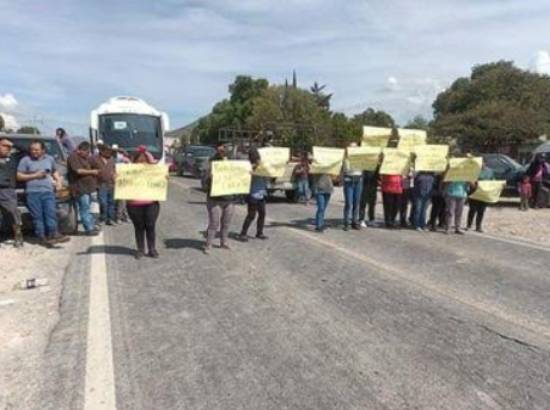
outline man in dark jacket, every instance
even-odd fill
[[[10,155],[13,143],[6,138],[0,138],[0,212],[7,216],[14,233],[14,247],[21,247],[23,244],[23,239],[21,227],[22,223],[20,213],[17,208],[16,184],[17,162]]]

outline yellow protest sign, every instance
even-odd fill
[[[446,182],[460,181],[469,182],[474,182],[478,179],[482,166],[482,157],[471,157],[469,158],[451,158],[449,162],[449,169],[446,174],[444,180]]]
[[[168,166],[163,164],[154,165],[150,164],[116,164],[115,199],[120,200],[137,200],[166,201],[167,196],[168,176]]]
[[[447,157],[449,150],[449,145],[420,145],[415,147],[415,171],[439,172],[443,172],[447,169],[448,161]]]
[[[414,152],[415,147],[427,144],[426,143],[427,135],[426,131],[422,130],[408,129],[398,129],[399,139],[398,145],[398,149],[409,152]]]
[[[351,169],[361,171],[375,171],[379,163],[381,151],[382,151],[380,147],[363,146],[359,147],[347,147],[349,165]]]
[[[392,129],[390,128],[363,126],[363,130],[362,143],[361,145],[365,146],[378,147],[383,148],[387,147],[389,141],[392,135]]]
[[[506,185],[506,181],[479,181],[477,185],[477,190],[469,197],[472,199],[488,203],[496,203],[499,201],[502,191]]]
[[[344,156],[344,149],[320,147],[313,147],[313,162],[310,168],[310,174],[320,174],[339,175],[340,173]]]
[[[410,154],[395,148],[385,148],[383,151],[383,158],[382,165],[380,171],[380,175],[405,175],[409,172],[410,158]]]
[[[250,162],[246,160],[219,160],[211,162],[211,167],[212,181],[210,195],[212,197],[243,194],[248,194],[250,190],[251,178],[251,170],[252,170]]]
[[[266,147],[258,149],[260,157],[260,164],[254,171],[255,175],[274,178],[279,178],[283,176],[290,156],[290,149],[283,147]]]

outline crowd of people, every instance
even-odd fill
[[[419,232],[442,229],[446,233],[464,234],[465,230],[474,229],[481,233],[488,203],[468,197],[476,188],[479,181],[494,179],[494,172],[483,164],[478,181],[472,182],[461,181],[445,182],[445,173],[423,172],[410,172],[406,175],[380,175],[380,164],[375,171],[360,171],[352,168],[346,151],[340,176],[325,174],[312,174],[310,158],[306,152],[302,153],[294,169],[299,201],[307,205],[313,197],[316,203],[315,230],[321,233],[327,228],[325,217],[336,182],[342,182],[345,202],[342,218],[343,231],[358,230],[375,225],[378,190],[382,195],[384,226],[389,229],[412,227]],[[67,171],[69,189],[76,204],[85,235],[94,236],[99,234],[101,224],[110,225],[132,221],[134,228],[137,259],[147,256],[155,258],[159,257],[156,245],[156,224],[160,210],[159,201],[115,200],[114,193],[117,163],[139,163],[154,164],[158,161],[142,146],[131,156],[116,146],[101,144],[93,151],[89,142],[83,142],[75,147],[62,129],[58,129],[57,136],[68,154]],[[32,219],[36,241],[47,247],[68,241],[68,237],[59,232],[56,210],[56,193],[62,189],[63,180],[55,160],[47,153],[43,142],[39,139],[31,141],[27,154],[17,162],[10,155],[13,143],[7,137],[0,140],[0,207],[11,221],[16,248],[23,245],[21,216],[17,208],[16,182],[25,183],[26,204]],[[247,214],[237,239],[247,243],[250,226],[256,220],[256,238],[263,240],[268,239],[264,232],[268,194],[267,177],[255,175],[254,170],[260,165],[261,159],[257,149],[252,148],[248,156],[252,169],[250,191],[246,196]],[[204,252],[210,254],[215,237],[219,235],[221,248],[229,249],[228,237],[235,204],[243,198],[233,195],[211,197],[212,174],[209,170],[205,176],[208,223]],[[518,186],[521,201],[520,210],[540,206],[539,199],[543,181],[550,175],[550,167],[543,155],[538,155],[527,170]],[[225,146],[219,143],[211,161],[226,160]],[[100,205],[100,213],[97,221],[91,210],[91,203],[96,194]],[[470,204],[465,227],[461,221],[466,201]]]

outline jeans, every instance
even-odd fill
[[[130,218],[134,226],[136,244],[138,250],[144,253],[145,251],[145,238],[146,236],[149,253],[156,250],[155,237],[156,237],[155,230],[156,222],[159,216],[160,206],[158,202],[155,202],[147,205],[136,206],[128,205],[127,210]]]
[[[362,177],[354,177],[346,176],[344,179],[344,192],[345,202],[343,218],[344,220],[344,226],[348,226],[351,220],[352,226],[357,226],[359,222],[359,214],[362,186]]]
[[[234,205],[232,202],[224,201],[220,201],[212,199],[208,199],[207,202],[208,218],[208,222],[206,246],[211,246],[221,223],[221,245],[225,245],[227,241],[232,216],[234,212]]]
[[[465,200],[465,198],[451,197],[446,197],[446,229],[449,230],[452,225],[451,224],[454,216],[454,224],[455,230],[460,230],[461,225],[461,221]]]
[[[251,224],[254,220],[256,218],[256,214],[258,214],[256,236],[262,236],[264,227],[266,212],[266,199],[259,200],[250,198],[248,200],[248,211],[241,231],[241,235],[246,235]]]
[[[330,200],[331,194],[327,193],[317,193],[316,196],[317,210],[315,220],[315,224],[317,229],[319,230],[323,228],[325,223],[325,213],[328,206]]]
[[[82,194],[77,197],[77,203],[79,211],[80,219],[83,225],[86,232],[89,232],[95,229],[95,219],[90,210],[91,204],[91,194]]]
[[[101,207],[101,220],[108,222],[113,222],[116,218],[115,209],[114,192],[114,188],[105,187],[101,187],[98,191],[98,199],[100,203]]]
[[[298,187],[297,185],[298,193],[298,200],[301,201],[307,202],[309,199],[309,182],[307,178],[300,178],[298,181]]]
[[[443,227],[446,223],[446,209],[445,198],[440,194],[436,194],[432,196],[432,205],[430,215],[430,219],[428,223],[432,230],[436,230],[436,226]]]
[[[39,239],[44,239],[47,235],[51,237],[57,235],[58,231],[58,224],[56,210],[56,198],[54,192],[30,192],[26,194],[27,207],[32,217],[35,234]]]
[[[416,228],[424,229],[426,226],[426,216],[427,208],[431,198],[430,195],[418,195],[414,198],[414,202],[413,206],[414,210],[413,223]]]
[[[481,201],[470,199],[469,202],[469,211],[467,217],[467,224],[468,228],[471,228],[473,223],[474,217],[476,220],[476,229],[481,231],[483,219],[487,207],[487,203]]]

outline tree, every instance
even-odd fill
[[[34,134],[39,135],[40,133],[39,129],[33,126],[23,126],[17,130],[17,133],[24,134]]]
[[[385,112],[380,110],[378,111],[372,108],[368,108],[363,113],[358,114],[353,117],[353,121],[362,127],[363,125],[382,127],[393,128],[397,125],[391,115]]]
[[[406,124],[404,128],[409,129],[418,129],[428,131],[430,126],[430,125],[429,121],[422,116],[421,115],[417,115],[410,121]]]
[[[500,61],[493,63],[475,66],[470,77],[457,79],[448,90],[440,93],[433,104],[434,112],[433,132],[440,137],[455,139],[462,148],[490,152],[507,147],[514,151],[522,144],[550,131],[550,77],[526,71],[516,67],[512,62]]]
[[[316,82],[315,81],[313,85],[310,89],[311,92],[314,96],[319,106],[328,110],[330,107],[330,100],[332,96],[332,94],[324,94],[323,91],[326,87],[326,85],[320,85]]]

